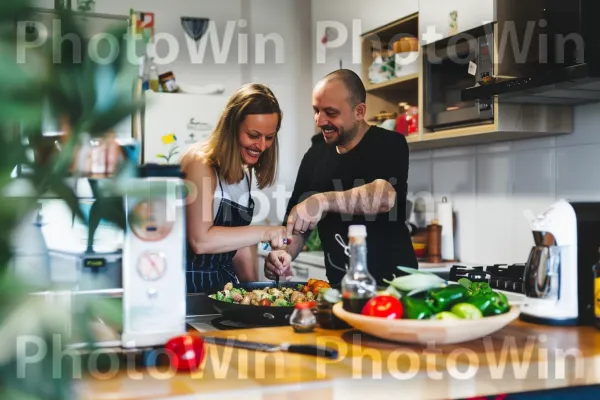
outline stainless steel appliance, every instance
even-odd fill
[[[474,86],[488,76],[492,76],[494,72],[494,41],[493,26],[488,24],[425,46],[423,50],[424,92],[424,128],[434,130],[460,126],[465,126],[493,122],[494,116],[494,108],[491,99],[479,100],[461,100],[461,90]]]
[[[521,319],[535,323],[555,325],[591,325],[594,321],[594,284],[592,268],[597,259],[598,249],[600,245],[600,203],[571,203],[561,199],[537,217],[532,217],[530,222],[535,242],[525,267],[523,278],[523,288],[526,299],[522,307]]]

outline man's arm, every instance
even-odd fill
[[[314,195],[318,201],[324,212],[332,212],[357,215],[365,215],[389,212],[394,206],[396,199],[396,192],[393,186],[388,182],[382,179],[377,179],[372,182],[343,192],[327,192]]]

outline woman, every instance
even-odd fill
[[[260,190],[275,182],[278,157],[278,140],[277,135],[281,125],[282,113],[274,95],[266,86],[258,84],[247,84],[238,89],[231,97],[214,131],[206,142],[192,147],[182,156],[181,165],[187,180],[195,186],[196,192],[187,208],[187,227],[188,257],[186,279],[189,294],[222,289],[227,282],[256,281],[255,256],[251,248],[261,242],[269,242],[272,248],[283,248],[287,230],[282,226],[249,226],[253,215],[254,203],[250,193],[252,176],[255,175]]]

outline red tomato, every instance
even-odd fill
[[[393,319],[398,319],[402,318],[404,311],[402,303],[396,298],[390,295],[378,295],[368,300],[362,310],[362,315]]]
[[[170,358],[171,365],[178,371],[188,371],[197,369],[202,362],[205,356],[205,348],[203,338],[189,334],[185,334],[171,338],[166,344],[165,348]]]
[[[269,299],[265,298],[263,298],[259,303],[260,306],[271,306],[271,303]]]

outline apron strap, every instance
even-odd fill
[[[221,192],[221,197],[224,198],[224,192],[220,177],[220,171],[218,167],[219,166],[215,166],[215,168],[217,180],[218,181]]]

